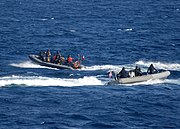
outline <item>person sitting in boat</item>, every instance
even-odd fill
[[[158,72],[157,68],[156,70],[155,67],[152,65],[154,64],[151,64],[148,69],[147,72],[149,74],[153,74]]]
[[[53,63],[59,64],[57,63],[59,63],[61,59],[61,55],[59,51],[56,52],[58,53],[53,56]]]
[[[39,59],[43,61],[44,61],[44,53],[45,52],[41,51],[39,53]]]
[[[56,55],[57,55],[61,56],[60,51],[58,50]]]
[[[73,57],[72,59],[71,55],[68,55],[67,62],[69,65],[72,65],[73,61]]]
[[[131,77],[135,77],[135,71],[134,70],[130,70],[129,73],[130,78]]]
[[[55,61],[57,57],[57,56],[61,56],[60,52],[58,50],[57,52],[53,57],[54,62]]]
[[[85,59],[84,55],[80,56],[82,55],[78,54],[78,60],[80,63],[85,60]]]
[[[51,53],[49,48],[46,53],[46,61],[49,62],[50,62],[51,57]]]
[[[56,55],[55,61],[54,61],[57,65],[59,63],[61,59],[60,55]]]
[[[59,63],[57,63],[61,65],[65,63],[65,61],[64,57],[60,57]]]
[[[136,77],[137,76],[141,76],[142,74],[140,67],[136,66],[134,72]]]
[[[62,57],[58,55],[57,54],[57,58],[55,63],[60,65],[64,64],[64,57]]]
[[[123,67],[121,71],[117,74],[117,79],[121,78],[125,78],[128,77],[128,73],[125,69],[125,67]]]

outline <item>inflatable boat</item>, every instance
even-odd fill
[[[38,55],[29,55],[29,58],[35,63],[39,65],[53,68],[62,69],[68,69],[72,70],[76,69],[80,69],[84,66],[82,65],[81,65],[79,61],[74,62],[72,65],[66,64],[67,63],[62,64],[58,64],[44,61],[42,61]]]
[[[122,78],[117,79],[107,83],[109,84],[107,85],[118,84],[128,84],[142,82],[150,80],[160,79],[164,79],[168,77],[170,74],[170,73],[171,72],[162,70],[156,73],[152,74],[143,73],[143,75],[141,76],[132,77]]]

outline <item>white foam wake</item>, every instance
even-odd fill
[[[180,78],[178,79],[165,79],[164,82],[169,84],[173,84],[180,85]]]
[[[125,31],[123,32],[131,31],[134,29],[132,28],[120,28],[116,30],[121,31]]]
[[[122,68],[122,66],[120,65],[97,65],[93,66],[89,66],[82,69],[83,70],[89,71],[102,70],[114,70],[118,69],[118,70]]]
[[[24,62],[19,63],[15,63],[9,64],[12,66],[22,68],[42,68],[55,69],[55,70],[57,69],[53,68],[37,65],[39,64],[35,64],[30,61],[26,61]]]
[[[151,65],[149,64],[153,64],[156,68],[160,69],[171,70],[173,70],[180,71],[180,64],[176,63],[169,63],[155,62],[149,62],[143,61],[139,61],[134,64],[148,67]]]
[[[77,86],[94,85],[103,85],[103,83],[95,77],[90,76],[90,77],[85,76],[85,77],[77,79],[65,79],[57,78],[53,78],[38,76],[16,76],[12,75],[14,76],[10,76],[2,77],[0,80],[0,86],[6,86],[14,84],[18,85],[35,86]]]
[[[118,65],[99,65],[89,66],[82,69],[83,70],[91,71],[100,70],[112,70],[117,71],[121,70],[122,67],[124,67],[127,69],[125,70],[130,70],[135,68],[136,64],[137,65],[144,67],[149,67],[151,63],[152,64],[158,69],[171,70],[173,70],[180,71],[180,64],[176,63],[166,63],[158,62],[144,61],[140,61],[142,60],[135,62],[134,64]]]

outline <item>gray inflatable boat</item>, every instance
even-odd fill
[[[170,72],[168,71],[160,71],[157,73],[151,74],[147,74],[147,73],[141,76],[132,77],[124,78],[120,78],[116,80],[114,80],[110,82],[108,82],[108,85],[117,84],[128,84],[142,82],[150,80],[160,79],[164,79],[168,77],[170,74]]]
[[[76,67],[74,63],[72,66],[71,66],[67,64],[64,64],[62,65],[49,62],[42,61],[38,55],[29,55],[29,57],[33,62],[42,66],[51,67],[51,68],[64,69],[68,69],[72,70],[76,69],[80,69],[84,66],[80,65],[80,62]],[[78,61],[74,62],[75,63]]]

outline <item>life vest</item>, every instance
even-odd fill
[[[73,66],[75,66],[73,67],[77,69],[80,65],[80,62],[79,61],[75,61],[77,62],[74,62]]]
[[[72,57],[68,57],[67,61],[69,62],[67,63],[72,63],[73,59]]]
[[[53,58],[54,62],[56,59],[56,55],[54,55]]]

